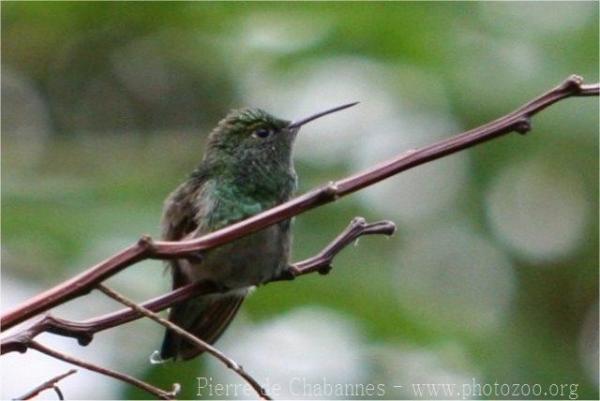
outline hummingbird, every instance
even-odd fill
[[[169,241],[187,240],[199,237],[259,213],[289,200],[298,185],[292,157],[293,146],[300,128],[307,123],[329,114],[354,106],[356,102],[332,108],[293,122],[278,118],[260,109],[251,108],[232,110],[217,125],[209,135],[202,160],[196,169],[165,200],[162,219],[162,239]],[[281,222],[203,253],[201,257],[173,260],[169,262],[173,289],[202,280],[210,281],[223,291],[218,293],[199,296],[177,304],[170,309],[169,320],[208,343],[213,344],[227,328],[251,289],[282,275],[289,266],[291,239],[290,219]],[[202,350],[167,328],[160,352],[160,360],[189,360],[201,354]]]

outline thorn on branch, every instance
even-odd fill
[[[352,226],[357,226],[363,228],[367,225],[367,223],[365,219],[362,217],[358,216],[354,218],[353,219],[350,224]]]
[[[332,181],[330,181],[327,185],[322,188],[320,195],[324,201],[332,201],[337,200],[338,196],[339,189],[336,182]]]
[[[77,338],[78,344],[82,346],[86,346],[90,344],[92,342],[93,338],[93,336],[91,335],[82,335],[78,337]]]
[[[584,81],[582,77],[578,75],[572,74],[574,75],[571,75],[565,80],[561,86],[567,91],[570,92],[576,93],[580,91],[582,83]]]
[[[154,245],[154,240],[147,234],[143,234],[140,238],[137,243],[137,245],[141,248],[143,253],[147,255],[152,255],[157,252],[156,251],[156,247]]]
[[[528,133],[531,129],[532,128],[531,123],[531,119],[527,116],[525,116],[518,120],[517,120],[514,126],[514,130],[518,133],[522,135],[524,135]]]
[[[148,235],[144,234],[139,239],[137,244],[146,252],[152,253],[153,252],[155,248],[153,239]]]
[[[174,400],[179,393],[180,393],[181,389],[181,385],[178,383],[174,383],[172,387],[172,390],[169,392],[168,393]]]

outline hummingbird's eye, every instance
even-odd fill
[[[274,131],[264,128],[260,128],[256,130],[255,130],[253,134],[253,136],[257,137],[258,138],[264,138],[262,139],[269,137],[273,132]]]

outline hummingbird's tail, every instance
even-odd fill
[[[169,316],[169,320],[208,343],[213,344],[223,333],[237,312],[247,294],[246,289],[224,294],[205,296],[186,301],[171,308]],[[161,347],[160,356],[163,360],[172,359],[188,360],[202,353],[203,351],[171,330],[167,330]]]

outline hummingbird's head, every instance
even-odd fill
[[[245,109],[233,110],[224,118],[210,134],[204,160],[223,161],[228,164],[242,166],[248,169],[258,168],[263,169],[270,169],[280,166],[288,169],[291,165],[292,145],[302,125],[323,116],[352,106],[357,103],[352,103],[318,113],[309,117],[293,122],[278,118],[260,109],[249,108]]]
[[[289,129],[290,121],[279,119],[260,109],[248,109],[234,110],[230,111],[225,118],[220,121],[209,137],[206,156],[211,157],[215,156],[228,159],[233,158],[239,161],[249,161],[270,158],[279,158],[291,153],[291,147],[298,129]]]

